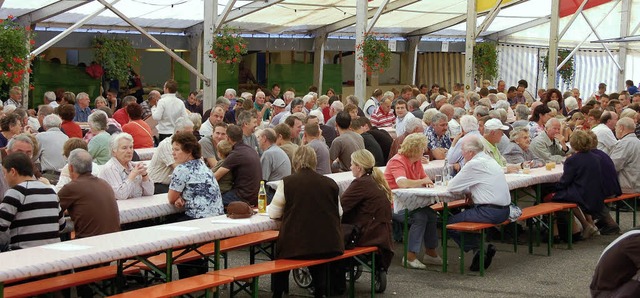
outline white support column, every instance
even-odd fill
[[[408,43],[409,45],[407,54],[409,55],[408,60],[410,64],[408,68],[411,74],[407,77],[412,79],[411,80],[410,84],[417,84],[416,81],[417,64],[418,46],[420,42],[421,37],[419,36],[415,36],[413,37],[409,37],[408,39]]]
[[[323,94],[323,73],[324,57],[325,47],[327,39],[327,34],[323,34],[315,37],[314,44],[314,70],[313,83],[318,89],[318,94]]]
[[[28,107],[28,100],[30,88],[29,89],[29,85],[30,73],[26,70],[29,68],[29,64],[27,64],[24,70],[25,70],[21,84],[23,85],[21,86],[22,92],[22,106],[24,107]],[[31,47],[30,40],[32,37],[34,28],[30,25],[27,25],[32,29],[27,32],[26,41],[26,47],[29,48]],[[29,59],[29,57],[22,57],[25,59]]]
[[[551,5],[550,26],[549,49],[548,55],[547,78],[547,89],[556,88],[556,73],[558,53],[558,46],[559,38],[558,40],[559,18],[559,0],[552,0]]]
[[[203,74],[210,79],[210,84],[204,84],[204,91],[203,110],[207,110],[211,108],[215,105],[215,101],[217,97],[217,63],[208,57],[209,47],[213,42],[214,30],[215,30],[214,26],[216,22],[218,14],[217,10],[218,0],[211,0],[207,1],[204,1],[204,17],[203,38],[204,36],[202,51],[200,54],[202,56],[203,64]]]
[[[362,50],[356,48],[355,63],[354,90],[355,95],[360,101],[361,106],[364,102],[366,91],[366,75],[363,61],[357,57],[362,57]],[[368,0],[357,0],[356,11],[356,37],[355,44],[357,45],[363,43],[365,32],[367,28],[367,22]]]
[[[465,74],[464,79],[465,89],[465,93],[471,92],[476,90],[473,90],[474,76],[474,66],[473,55],[475,43],[476,29],[477,18],[476,5],[476,1],[467,1],[467,15],[465,49]]]
[[[617,90],[625,90],[626,72],[626,58],[628,50],[628,43],[624,43],[619,43],[618,65],[622,66],[622,70],[618,71]],[[621,25],[620,32],[620,36],[623,37],[629,36],[629,30],[631,15],[631,1],[627,0],[622,0],[621,7],[621,16],[620,21]]]

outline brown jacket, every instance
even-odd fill
[[[343,253],[344,247],[339,214],[338,200],[339,189],[336,183],[331,179],[321,175],[310,169],[305,168],[283,179],[285,200],[279,237],[277,243],[277,258],[296,258],[300,259],[311,258],[329,258]]]
[[[343,194],[341,200],[343,211],[342,223],[356,224],[361,230],[361,235],[357,245],[360,246],[377,246],[380,250],[382,257],[381,265],[387,270],[390,265],[394,254],[391,237],[392,227],[392,214],[391,205],[384,192],[375,181],[371,175],[366,175],[354,180]]]

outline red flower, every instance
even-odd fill
[[[33,85],[29,85],[29,89],[32,90],[36,89],[35,88]]]
[[[18,84],[19,83],[21,79],[17,77],[15,77],[12,81],[15,83],[13,84]]]
[[[231,63],[231,60],[226,60],[226,63],[229,64]]]
[[[379,53],[380,58],[381,57],[384,57],[385,55],[385,54],[381,52],[382,53]]]
[[[236,63],[237,62],[237,58],[234,57],[232,60],[232,62]]]
[[[30,75],[32,73],[32,69],[30,68],[28,68],[27,71]]]
[[[30,45],[35,45],[35,40],[31,40],[29,41]]]
[[[224,50],[227,51],[231,50],[230,49],[229,46],[225,46]]]
[[[8,14],[7,19],[12,19],[15,17],[13,15],[9,15]]]
[[[8,63],[7,64],[7,68],[11,68],[14,66],[12,64]]]

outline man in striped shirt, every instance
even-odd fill
[[[30,158],[22,153],[14,153],[7,156],[2,162],[4,175],[11,189],[6,192],[0,206],[0,233],[9,230],[10,242],[9,249],[21,249],[59,242],[59,232],[65,228],[65,221],[55,192],[51,187],[33,178],[33,169]]]
[[[392,101],[388,98],[384,98],[377,110],[373,114],[371,117],[371,123],[378,128],[383,127],[390,127],[394,125],[396,120],[396,117],[391,109],[391,105]]]

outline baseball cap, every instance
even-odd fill
[[[273,105],[279,107],[284,108],[286,106],[285,102],[281,99],[276,99],[273,103]]]
[[[507,126],[502,124],[502,122],[498,119],[489,119],[484,125],[485,129],[492,130],[500,129],[501,130],[507,130],[510,128]]]

